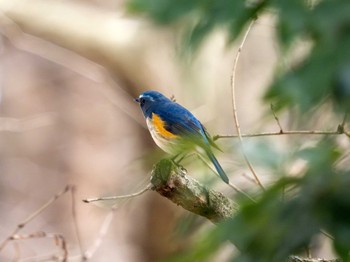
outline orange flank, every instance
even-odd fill
[[[155,129],[155,131],[163,137],[167,139],[170,139],[177,138],[177,135],[172,134],[172,133],[165,129],[164,124],[165,124],[163,120],[156,114],[152,113],[152,123]]]

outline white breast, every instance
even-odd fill
[[[152,124],[152,120],[149,118],[147,118],[146,121],[147,125],[153,139],[158,146],[164,151],[170,154],[175,154],[176,152],[176,145],[177,139],[171,138],[173,139],[168,139],[164,137],[158,132],[157,131]]]

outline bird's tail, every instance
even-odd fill
[[[214,155],[211,151],[212,150],[206,150],[206,152],[209,158],[214,165],[218,173],[223,181],[227,184],[229,184],[229,179],[226,174],[225,172]]]

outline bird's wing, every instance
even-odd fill
[[[165,124],[164,128],[168,131],[175,135],[179,135],[185,138],[193,139],[204,148],[211,144],[214,148],[218,148],[215,144],[210,137],[208,133],[196,117],[190,112],[186,109],[179,105],[175,103],[170,103],[166,105],[162,109],[155,113],[161,117]]]
[[[207,139],[210,145],[220,151],[223,152],[221,148],[215,143],[211,136],[203,125],[202,124],[202,128]]]
[[[155,113],[159,115],[166,124],[166,128],[168,131],[178,135],[183,135],[188,132],[195,134],[201,134],[201,124],[188,110],[176,103],[169,103],[164,105],[162,109]]]

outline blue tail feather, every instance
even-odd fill
[[[217,171],[221,178],[225,183],[229,184],[229,179],[226,174],[225,172],[214,155],[210,150],[206,150],[206,152],[209,158],[214,165]]]

